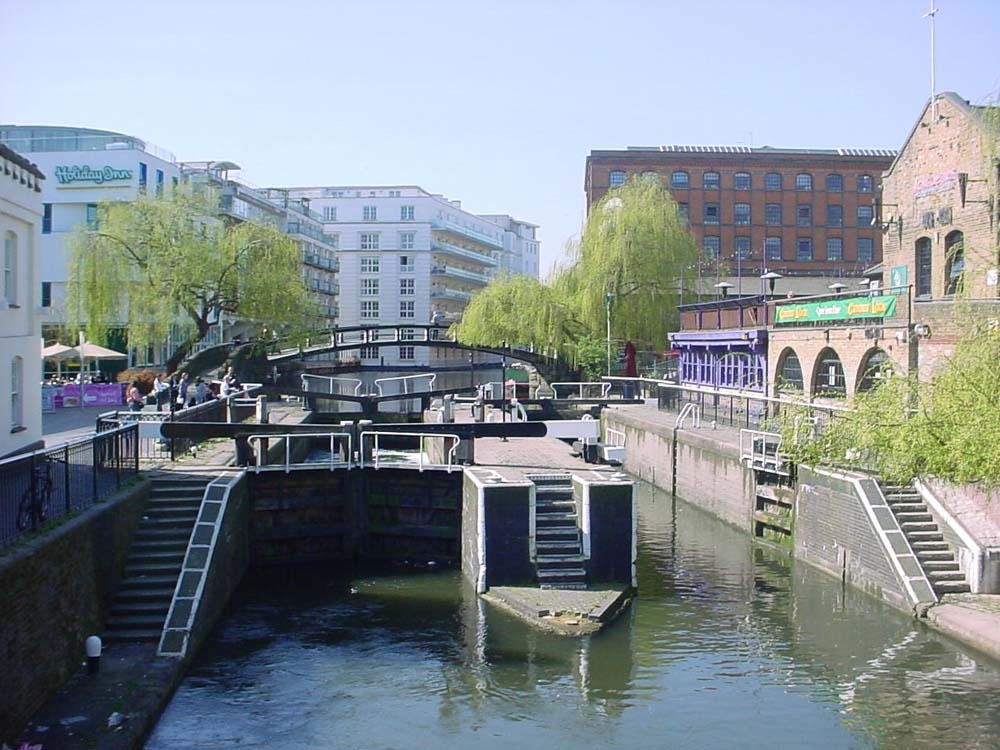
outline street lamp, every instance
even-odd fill
[[[608,292],[605,296],[606,316],[606,346],[607,368],[607,375],[611,376],[611,304],[614,297],[613,293]]]
[[[728,282],[722,281],[714,285],[715,288],[721,291],[723,299],[727,297],[729,289],[733,288],[734,285]]]
[[[764,270],[766,271],[761,276],[762,296],[765,279],[768,285],[768,292],[770,296],[774,295],[775,284],[776,280],[783,277],[782,275],[776,272]]]

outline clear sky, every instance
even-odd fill
[[[461,201],[475,213],[507,213],[540,225],[543,273],[562,253],[563,242],[579,233],[584,213],[583,174],[590,149],[667,144],[744,144],[792,147],[900,147],[930,93],[929,0],[502,0],[292,0],[264,2],[257,0],[0,0],[0,123],[88,126],[132,134],[174,152],[180,160],[232,160],[243,166],[245,179],[259,186],[322,184],[415,184]],[[1000,0],[937,0],[937,91],[952,90],[976,104],[993,100],[1000,85]]]

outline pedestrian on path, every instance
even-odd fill
[[[129,411],[138,412],[143,409],[143,398],[138,388],[139,382],[138,380],[133,380],[126,394],[126,399]]]
[[[153,386],[153,391],[155,399],[157,412],[161,412],[164,404],[167,403],[170,397],[170,386],[164,375],[157,374],[154,379]]]
[[[186,373],[181,373],[180,380],[178,384],[176,402],[179,408],[183,409],[187,406],[189,385],[188,377]]]

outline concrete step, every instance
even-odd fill
[[[947,572],[960,570],[959,564],[954,560],[954,556],[950,555],[947,559],[924,559],[917,555],[920,560],[921,566],[928,575],[932,572]]]
[[[179,552],[183,554],[187,550],[189,536],[181,539],[179,535],[175,538],[153,538],[146,540],[136,541],[131,545],[129,557],[174,553]]]
[[[932,582],[932,586],[936,594],[940,596],[946,594],[965,593],[969,593],[971,589],[967,582],[962,581],[948,582],[943,581],[941,582]]]
[[[585,569],[581,567],[566,567],[568,568],[538,570],[537,574],[540,581],[551,582],[555,580],[568,579],[584,579],[586,575]]]
[[[196,519],[200,509],[200,503],[187,505],[173,504],[152,504],[147,506],[144,512],[144,517],[155,518],[170,518],[174,517]]]
[[[576,524],[578,515],[574,512],[549,512],[547,513],[536,514],[536,524],[550,524],[558,522],[562,522]]]
[[[172,592],[176,584],[177,576],[151,575],[142,575],[123,579],[120,587],[121,591],[130,591],[168,588]]]
[[[908,536],[913,533],[928,532],[939,532],[940,530],[936,523],[932,521],[904,521],[899,524],[901,528]]]
[[[955,561],[955,556],[953,551],[948,547],[946,543],[941,543],[940,547],[930,549],[913,547],[918,559],[922,563],[935,561],[940,562],[951,562]],[[925,543],[929,545],[935,543]]]
[[[572,541],[579,544],[579,530],[574,526],[572,527],[556,527],[536,528],[536,543],[539,545],[546,543],[558,541]]]
[[[579,554],[568,554],[564,555],[548,555],[544,556],[540,555],[536,557],[536,567],[539,571],[543,570],[562,569],[568,567],[580,567],[584,562],[583,556]]]
[[[106,630],[121,630],[146,629],[153,630],[158,629],[162,631],[163,626],[166,620],[166,616],[157,614],[149,614],[145,615],[130,615],[118,617],[113,616],[109,618],[106,624]]]
[[[107,630],[102,635],[102,640],[106,642],[159,642],[162,632],[162,624],[160,628],[150,628],[123,630]]]
[[[536,513],[553,512],[571,510],[575,511],[576,505],[575,501],[569,500],[560,500],[556,501],[541,503],[536,503]]]
[[[176,581],[174,585],[158,587],[134,588],[135,589],[120,590],[116,595],[114,601],[114,605],[142,602],[166,602],[168,606],[173,597]]]
[[[940,531],[935,529],[933,530],[906,531],[905,534],[912,544],[922,542],[943,542],[943,536]]]
[[[545,582],[539,584],[539,588],[545,590],[586,590],[588,585],[584,582],[569,582],[551,583]]]
[[[144,531],[171,529],[185,530],[189,534],[195,520],[193,516],[179,517],[168,516],[164,517],[147,515],[142,518],[137,529],[137,534]]]
[[[552,554],[581,554],[581,544],[579,540],[564,540],[538,541],[536,545],[536,557]]]
[[[190,536],[191,526],[187,527],[171,525],[152,525],[142,524],[137,530],[134,538],[136,542],[167,541],[174,539],[183,539],[185,543]]]
[[[126,566],[140,564],[154,564],[158,563],[162,564],[179,563],[183,561],[185,553],[185,549],[168,550],[162,551],[158,548],[138,550],[138,551],[133,548],[126,560]]]
[[[133,602],[127,602],[117,603],[112,607],[111,616],[145,615],[161,614],[165,617],[169,610],[170,602],[152,601],[137,601]]]
[[[965,574],[958,570],[952,571],[930,570],[932,571],[926,571],[927,577],[933,584],[958,581],[965,582],[966,580]]]
[[[902,503],[894,505],[890,504],[890,508],[893,512],[897,516],[903,513],[915,512],[916,513],[928,513],[926,503],[919,502],[921,503]]]
[[[128,579],[143,576],[149,576],[166,577],[179,575],[183,562],[183,556],[177,562],[151,561],[143,559],[143,561],[126,565],[125,572],[125,578]]]
[[[900,512],[895,512],[895,515],[900,524],[907,522],[916,523],[933,523],[934,520],[931,514],[923,511],[904,511]]]

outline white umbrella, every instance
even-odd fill
[[[82,342],[74,351],[84,360],[124,359],[127,359],[127,354],[115,351],[99,345],[88,342]]]
[[[42,348],[41,352],[42,358],[51,360],[57,362],[57,377],[61,377],[61,366],[62,362],[79,356],[77,350],[72,347],[58,343]]]

